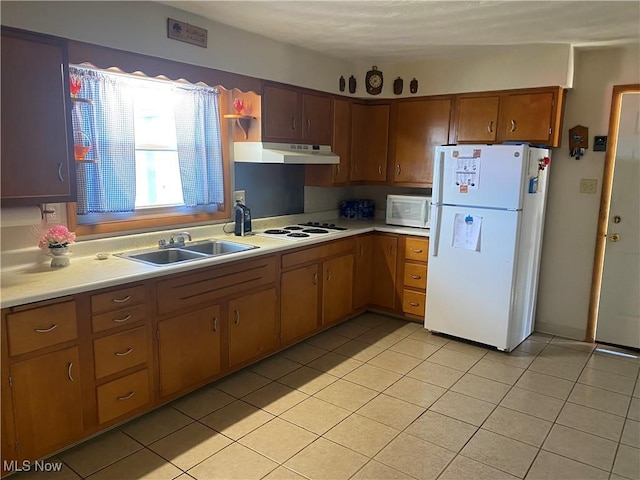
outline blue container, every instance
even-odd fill
[[[340,202],[340,216],[342,219],[353,220],[369,220],[375,218],[375,203],[373,200],[365,199],[351,199]]]

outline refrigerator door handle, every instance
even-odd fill
[[[442,203],[442,184],[444,176],[444,168],[445,152],[439,149],[436,151],[437,155],[436,163],[435,161],[434,166],[434,179],[432,193],[432,201],[440,206]]]
[[[439,244],[440,234],[440,226],[442,214],[442,205],[435,205],[432,207],[435,211],[433,217],[432,221],[433,241],[429,243],[432,245],[432,257],[437,257],[438,255]]]

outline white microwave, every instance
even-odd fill
[[[422,228],[430,228],[431,201],[431,197],[427,196],[401,195],[387,195],[386,208],[386,223],[389,224],[413,227]]]

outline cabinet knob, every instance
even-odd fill
[[[516,130],[517,125],[515,120],[511,120],[510,123],[511,123],[511,127],[510,132],[515,132]]]
[[[129,314],[124,317],[120,319],[118,318],[114,318],[113,321],[117,323],[122,323],[128,321],[131,317],[131,315]]]
[[[131,391],[130,393],[124,396],[117,397],[117,399],[121,401],[126,400],[134,396],[135,395],[135,391]]]
[[[213,317],[213,331],[216,332],[217,332],[217,327],[218,321],[217,317]]]
[[[379,175],[382,175],[382,167],[380,164],[378,167],[378,171]]]
[[[72,375],[73,363],[74,362],[70,362],[68,365],[68,377],[70,381],[74,381],[74,379]]]
[[[419,305],[419,303],[411,302],[409,302],[409,305],[413,307],[418,307]]]
[[[292,130],[296,131],[295,125],[295,121],[296,117],[294,116],[292,116],[292,123],[291,121]]]
[[[420,279],[421,277],[420,275],[410,274],[410,277],[413,279]]]
[[[307,119],[307,132],[311,131],[310,130],[310,128],[311,124],[309,119]]]
[[[63,164],[62,163],[58,163],[58,177],[60,182],[64,182],[64,179],[62,173]]]
[[[57,328],[57,324],[52,324],[52,326],[46,329],[34,329],[35,332],[40,333],[46,333],[50,332],[56,328]]]
[[[128,295],[122,298],[116,298],[112,299],[112,302],[117,303],[124,303],[130,300],[132,296]]]
[[[411,248],[411,251],[415,253],[422,253],[422,249]]]
[[[129,347],[126,351],[122,352],[115,352],[114,354],[117,356],[125,356],[129,354],[133,351],[133,348]]]
[[[397,164],[396,169],[396,174],[399,175],[400,175],[401,171],[401,168],[400,164]]]
[[[318,272],[314,273],[313,280],[313,284],[316,285],[317,285],[318,277],[318,273],[316,273]]]
[[[493,120],[492,120],[490,121],[489,122],[487,127],[488,133],[493,133]]]
[[[234,309],[235,319],[234,323],[237,325],[239,324],[240,316],[239,311]]]

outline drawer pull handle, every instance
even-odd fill
[[[307,132],[309,132],[311,127],[311,124],[310,119],[307,119]]]
[[[64,178],[62,173],[63,165],[62,163],[58,163],[58,177],[60,182],[64,182]]]
[[[420,279],[421,277],[421,275],[410,274],[410,277],[413,279]]]
[[[313,285],[317,285],[318,279],[318,274],[316,271],[314,274],[313,281]]]
[[[516,121],[514,120],[510,120],[511,126],[510,132],[515,132],[516,130]]]
[[[57,328],[57,324],[52,324],[52,326],[47,329],[34,329],[35,332],[40,333],[46,333],[50,332],[56,328]]]
[[[217,327],[218,321],[217,317],[214,317],[213,320],[213,331],[216,332],[217,332]]]
[[[413,307],[418,307],[419,305],[419,303],[411,302],[409,302],[409,305]]]
[[[331,272],[328,268],[327,271],[327,281],[331,280]]]
[[[123,401],[121,400],[126,400],[134,396],[135,395],[135,391],[132,391],[127,395],[119,397],[117,397],[117,399]]]
[[[421,249],[411,248],[411,251],[415,253],[422,253],[423,250]]]
[[[125,352],[115,352],[115,355],[118,356],[125,356],[129,354],[133,351],[133,348],[129,347]]]
[[[73,362],[70,362],[68,366],[68,377],[70,381],[74,381],[74,379],[72,375]]]
[[[240,316],[239,311],[234,309],[235,319],[234,323],[237,325],[239,324]]]
[[[488,133],[493,133],[493,120],[489,121],[488,126],[487,124],[487,129]]]
[[[401,166],[402,165],[398,164],[397,163],[396,170],[397,175],[400,175],[401,171]]]
[[[294,116],[292,116],[291,122],[291,126],[292,130],[296,131],[296,127],[295,123],[296,117]]]
[[[382,167],[380,164],[378,167],[378,171],[379,175],[382,175]]]
[[[114,322],[118,323],[122,323],[128,321],[131,317],[130,313],[129,315],[128,315],[121,319],[113,319]]]
[[[131,295],[127,295],[126,297],[122,298],[115,298],[111,300],[115,303],[124,303],[130,300],[131,299]]]

